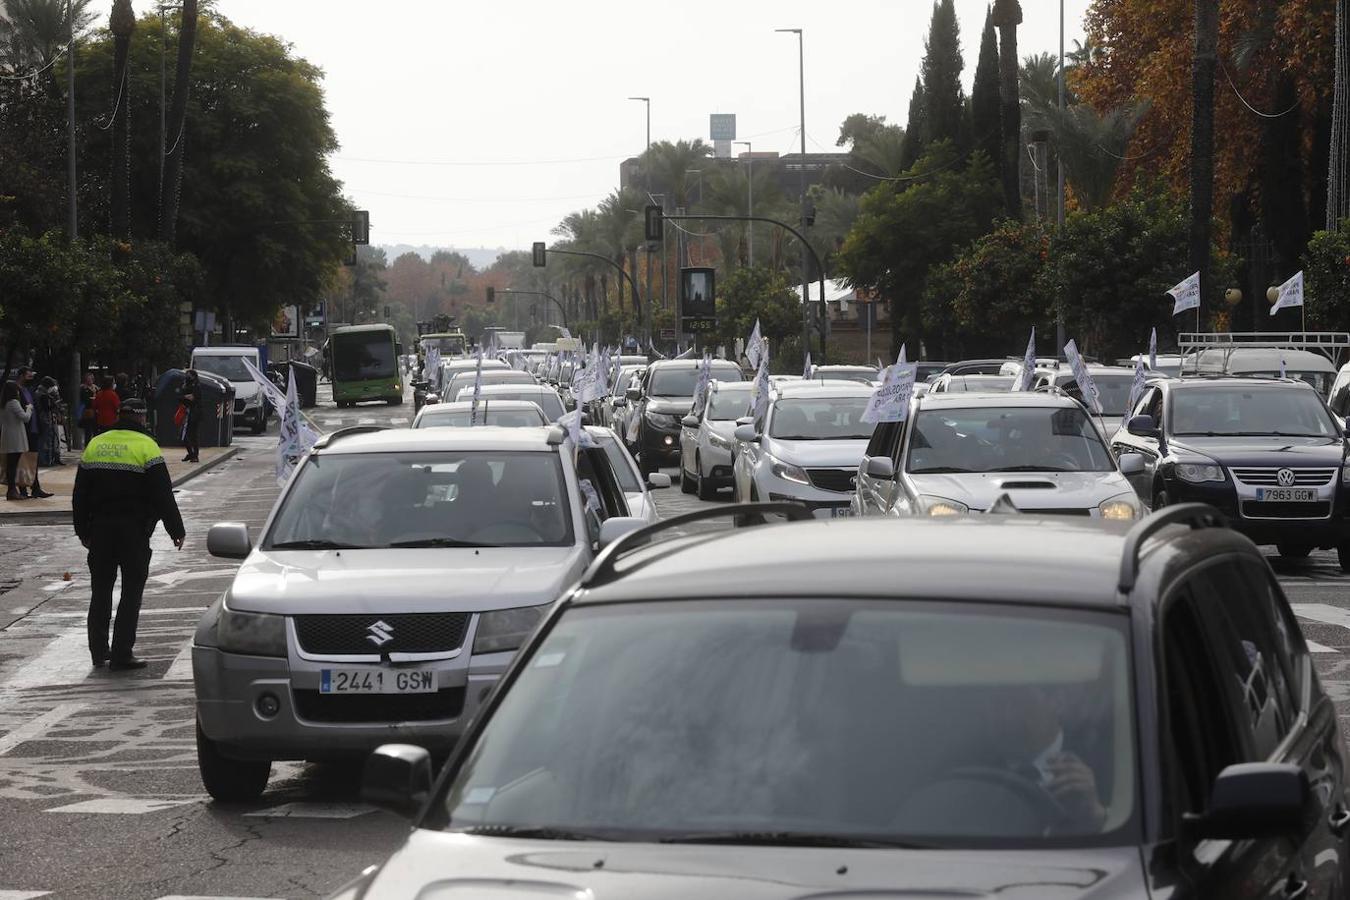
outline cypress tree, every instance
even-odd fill
[[[908,111],[908,120],[903,139],[901,157],[902,171],[909,170],[921,155],[924,147],[925,119],[926,107],[922,79],[916,76],[915,86],[911,98]]]
[[[958,26],[953,0],[938,0],[934,5],[922,68],[923,91],[925,100],[925,141],[929,143],[948,138],[960,146],[964,113],[964,97],[960,79],[963,67]]]
[[[992,19],[992,10],[987,10],[972,90],[971,106],[972,114],[973,147],[986,153],[998,172],[1002,170],[999,65],[997,41]]]

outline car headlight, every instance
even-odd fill
[[[1350,485],[1350,464],[1349,464],[1342,468],[1341,477],[1341,483],[1344,485]]]
[[[283,657],[287,656],[285,617],[280,615],[235,611],[222,604],[217,626],[219,647],[224,651],[256,656]]]
[[[726,438],[714,432],[709,432],[709,442],[711,446],[726,450],[731,450],[731,442]]]
[[[679,417],[672,414],[666,414],[653,412],[649,410],[643,413],[648,422],[655,427],[662,428],[675,428],[679,421]]]
[[[945,517],[963,515],[969,512],[968,506],[960,502],[940,497],[928,495],[921,495],[918,499],[918,509],[921,514],[932,517]]]
[[[1225,478],[1222,468],[1216,465],[1183,463],[1175,467],[1176,474],[1184,481],[1191,483],[1223,482]]]
[[[1127,521],[1136,519],[1140,512],[1137,504],[1125,499],[1109,499],[1099,504],[1099,511],[1102,519],[1116,521]]]
[[[810,484],[809,478],[803,469],[795,465],[766,454],[770,463],[770,470],[773,475],[784,480],[806,485]]]
[[[515,650],[521,646],[552,604],[515,608],[486,612],[480,615],[472,653],[477,654]]]

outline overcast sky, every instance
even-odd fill
[[[931,13],[931,0],[680,0],[665,4],[591,0],[569,3],[546,0],[218,0],[217,9],[240,25],[281,36],[325,72],[324,89],[341,148],[331,167],[359,207],[371,210],[372,242],[520,248],[549,237],[549,230],[565,213],[595,204],[617,185],[620,161],[641,151],[645,140],[644,104],[624,99],[631,95],[651,96],[652,140],[707,138],[710,112],[736,113],[739,139],[753,141],[755,151],[791,152],[798,147],[798,59],[795,35],[773,33],[775,27],[804,27],[807,151],[833,150],[840,122],[851,112],[878,114],[904,125]],[[1019,56],[1058,49],[1058,6],[1051,0],[1022,0],[1025,20],[1019,32]],[[986,0],[956,0],[970,91]],[[1080,38],[1088,0],[1066,0],[1066,47]]]

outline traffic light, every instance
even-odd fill
[[[664,216],[662,207],[658,205],[649,205],[645,207],[644,232],[644,239],[649,242],[660,242],[663,238]]]
[[[544,242],[534,242],[532,246],[532,261],[534,267],[546,267],[546,246]]]
[[[495,288],[489,285],[486,289],[486,300],[488,304],[495,304]]]
[[[805,226],[810,227],[814,225],[816,215],[816,211],[814,203],[811,199],[807,198],[803,208],[803,221]]]
[[[362,210],[354,211],[352,223],[352,227],[353,243],[357,245],[368,245],[369,241],[370,219],[369,212]]]

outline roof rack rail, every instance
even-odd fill
[[[660,521],[624,535],[604,549],[582,576],[579,585],[584,588],[610,582],[616,579],[615,565],[619,557],[650,543],[654,535],[693,523],[730,517],[741,519],[746,524],[752,524],[754,516],[781,515],[792,521],[814,520],[814,516],[804,504],[792,502],[758,502],[754,503],[740,503],[700,510]]]
[[[1165,527],[1177,524],[1185,524],[1196,530],[1204,528],[1225,528],[1228,524],[1227,518],[1216,508],[1206,503],[1185,503],[1167,507],[1148,516],[1132,527],[1126,536],[1121,559],[1118,587],[1122,594],[1127,594],[1134,588],[1138,573],[1141,549],[1144,542]]]
[[[1229,353],[1237,349],[1285,349],[1318,352],[1325,356],[1334,364],[1339,364],[1339,357],[1350,348],[1350,332],[1192,332],[1178,334],[1178,348],[1182,357],[1211,350]]]
[[[337,440],[360,434],[389,430],[389,426],[368,424],[366,425],[357,425],[340,428],[334,431],[322,434],[314,444],[314,449],[323,449],[331,445]]]

